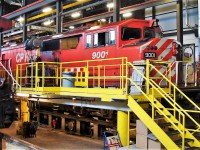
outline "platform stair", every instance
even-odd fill
[[[131,79],[129,79],[131,85],[136,87],[141,94],[141,96],[131,95],[128,96],[128,105],[131,109],[138,117],[147,127],[152,133],[153,138],[158,140],[168,149],[200,149],[200,143],[194,135],[194,133],[199,131],[200,126],[198,122],[189,114],[187,110],[183,109],[176,101],[176,94],[178,91],[181,95],[183,97],[193,105],[194,105],[197,110],[200,111],[200,108],[191,100],[183,93],[177,87],[177,86],[172,83],[168,75],[163,75],[157,68],[156,64],[151,64],[147,59],[146,66],[146,76],[142,75],[144,74],[138,70],[137,67],[130,63],[128,64],[140,74],[145,81],[146,85],[146,89],[144,90],[135,82]],[[165,80],[167,87],[161,88],[158,82],[157,84],[154,76],[154,78],[150,76],[150,72],[152,69],[157,72],[160,76],[160,78]],[[188,118],[196,125],[197,129],[186,129],[186,117]],[[160,97],[171,106],[170,109],[166,108],[161,102]],[[149,104],[150,108],[150,112],[146,110],[143,106],[144,103]],[[165,127],[168,127],[168,131],[164,130]],[[159,119],[162,119],[162,122],[159,122]],[[176,138],[173,136],[176,135]],[[158,79],[159,77],[155,78]],[[159,62],[156,63],[159,64]],[[170,92],[173,91],[173,93]]]

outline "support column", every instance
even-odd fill
[[[76,123],[76,133],[80,135],[80,125],[81,125],[80,121],[77,120]]]
[[[62,1],[61,0],[57,0],[56,5],[56,32],[57,34],[62,32]]]
[[[4,149],[3,148],[3,136],[4,135],[0,134],[0,150]]]
[[[93,138],[98,138],[98,124],[94,124],[93,128],[94,126],[93,131]]]
[[[28,109],[28,100],[24,99],[21,99],[21,117],[22,123],[25,122],[29,121],[28,122],[30,121],[30,115]]]
[[[154,5],[152,8],[152,19],[156,19],[156,7]]]
[[[52,115],[49,114],[48,117],[48,127],[52,127]]]
[[[3,16],[4,14],[4,0],[0,0],[0,16]]]
[[[182,45],[183,43],[183,4],[182,0],[177,0],[177,4],[176,9],[177,11],[176,15],[177,25],[177,39]]]
[[[23,25],[23,42],[25,42],[27,38],[27,25],[26,27],[27,21],[27,14],[24,14],[23,16],[24,20]],[[26,0],[23,1],[23,6],[26,6]]]
[[[39,125],[40,122],[40,112],[37,112],[37,121]]]
[[[65,117],[61,117],[61,129],[64,130],[65,130]]]
[[[120,20],[120,15],[121,1],[119,0],[113,0],[114,5],[113,12],[113,22],[116,22]]]
[[[0,58],[1,56],[1,48],[3,45],[3,35],[0,31]]]
[[[21,109],[19,107],[18,112],[18,120],[21,120]]]
[[[128,131],[129,133],[128,124],[128,114],[127,112],[119,111],[117,113],[117,128],[121,142],[123,146],[128,146],[129,144],[129,139],[128,134],[129,136]]]

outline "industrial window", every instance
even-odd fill
[[[110,31],[109,32],[109,45],[112,45],[116,44],[116,34],[114,30]]]
[[[139,28],[135,28],[123,27],[122,30],[121,34],[122,32],[122,40],[130,40],[137,39],[141,37],[141,29]]]
[[[94,36],[94,47],[99,47],[104,46],[109,44],[108,40],[109,42],[109,33],[107,32],[103,32],[101,33],[95,33]]]
[[[155,33],[154,30],[146,28],[144,31],[144,38],[154,38],[155,37]]]
[[[86,36],[86,48],[88,48],[92,47],[92,34],[91,36],[90,34]]]
[[[61,39],[61,43],[59,44],[61,44],[61,48],[62,50],[75,49],[77,48],[79,41],[80,35],[77,36],[69,37]]]

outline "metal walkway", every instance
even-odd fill
[[[20,84],[20,88],[16,86],[18,95],[23,94],[27,94],[27,96],[34,95],[62,95],[84,97],[95,97],[99,98],[103,101],[111,102],[117,100],[127,101],[129,107],[148,128],[157,139],[168,149],[200,148],[200,142],[195,137],[193,133],[200,132],[200,125],[190,113],[199,113],[200,109],[196,104],[171,82],[171,70],[172,66],[171,62],[152,61],[146,60],[145,62],[131,63],[127,61],[127,58],[117,58],[115,59],[109,59],[86,61],[68,62],[64,63],[46,62],[38,62],[27,64],[23,64],[17,65],[16,77],[16,81]],[[192,105],[195,110],[186,110],[179,105],[176,100],[177,94],[180,94],[186,101]],[[194,129],[190,129],[186,128],[186,119],[192,121],[196,128]],[[149,113],[144,109],[142,103],[147,103],[152,112]],[[177,134],[179,138],[176,142],[169,136]],[[164,121],[161,126],[156,120],[161,117]],[[163,126],[168,126],[171,132],[166,132],[163,130]],[[165,69],[164,76],[160,71],[160,67]],[[166,108],[162,103],[163,100],[170,108]],[[152,69],[155,75],[152,75]]]

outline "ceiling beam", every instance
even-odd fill
[[[9,19],[13,19],[19,16],[34,10],[40,8],[44,6],[52,3],[58,1],[56,0],[49,0],[51,1],[47,0],[38,0],[38,1],[31,4],[25,6],[17,10],[3,16],[4,18]]]
[[[133,5],[126,7],[120,9],[120,14],[124,14],[124,13],[138,10],[147,8],[151,7],[165,4],[170,3],[178,1],[176,0],[149,0],[149,1],[142,3]],[[113,16],[113,11],[109,11],[111,12],[102,13],[94,16],[85,17],[85,18],[78,19],[68,22],[64,23],[63,27],[69,26],[73,26],[71,25],[86,23],[92,21]]]

